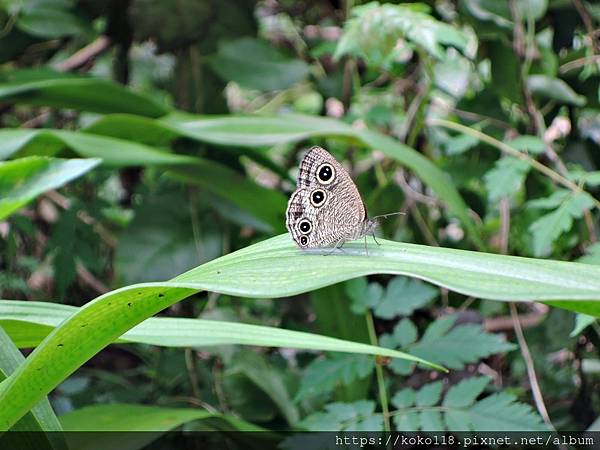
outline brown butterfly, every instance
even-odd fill
[[[374,232],[378,225],[376,218],[386,216],[368,217],[366,207],[355,184],[343,166],[329,153],[321,147],[315,146],[308,150],[301,163],[297,183],[297,188],[290,197],[286,213],[286,226],[292,237],[299,247],[304,249],[334,246],[335,248],[350,240],[356,240],[371,233],[375,239]]]

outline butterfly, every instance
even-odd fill
[[[350,240],[355,240],[370,234],[374,236],[374,232],[378,225],[376,218],[368,218],[366,207],[355,184],[345,169],[329,152],[317,145],[308,150],[300,164],[296,190],[291,194],[286,213],[286,226],[296,244],[303,249],[333,246],[335,248]]]

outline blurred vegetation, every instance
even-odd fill
[[[218,257],[284,232],[284,213],[303,148],[320,144],[347,165],[372,215],[404,211],[381,224],[381,236],[398,241],[511,255],[599,264],[600,108],[600,4],[584,0],[447,0],[406,3],[269,0],[160,0],[0,0],[0,159],[0,238],[0,298],[80,306],[103,293],[135,283],[165,280]],[[450,374],[425,370],[404,359],[385,361],[366,355],[227,345],[179,348],[142,343],[113,345],[95,356],[48,396],[65,429],[90,429],[99,415],[113,420],[105,426],[138,429],[169,417],[169,427],[254,429],[407,430],[597,429],[600,331],[594,316],[534,303],[509,304],[467,296],[403,276],[372,275],[282,300],[245,298],[202,292],[171,306],[163,315],[249,323],[309,332],[401,350],[451,368]]]

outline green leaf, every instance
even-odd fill
[[[459,134],[459,135],[448,138],[444,143],[445,150],[448,155],[456,155],[464,153],[479,144],[479,140],[477,137],[465,134]]]
[[[325,336],[270,327],[231,322],[180,318],[149,318],[113,341],[121,343],[140,343],[165,347],[175,347],[179,348],[230,345],[245,345],[292,348],[311,350],[336,351],[394,357],[402,357],[403,353],[387,349]],[[27,301],[0,300],[0,324],[19,348],[35,347],[55,328],[81,309],[76,307],[54,303]]]
[[[299,411],[293,403],[289,395],[287,388],[278,372],[268,364],[263,356],[257,353],[251,352],[243,352],[237,354],[233,365],[227,370],[225,376],[230,377],[236,374],[242,374],[267,395],[274,404],[278,407],[290,426],[295,425],[299,419]]]
[[[456,385],[451,387],[448,391],[443,401],[442,405],[449,408],[462,408],[467,407],[473,404],[478,396],[482,393],[486,386],[490,383],[490,379],[487,377],[471,377],[473,378],[468,378],[461,381]]]
[[[485,398],[474,404],[469,410],[470,420],[472,424],[474,431],[543,431],[547,430],[539,415],[535,413],[531,406],[518,402],[514,396],[506,393],[498,393]]]
[[[49,6],[41,5],[41,7],[33,8],[20,16],[15,25],[21,30],[33,36],[50,39],[56,39],[81,34],[89,31],[89,26],[81,19],[76,15],[68,11]]]
[[[365,314],[368,310],[377,306],[384,294],[384,288],[377,282],[367,283],[366,278],[358,278],[348,281],[345,285],[345,290],[348,297],[352,300],[351,309],[353,313],[360,315]]]
[[[506,144],[522,152],[536,154],[536,155],[544,153],[546,148],[546,144],[539,138],[536,136],[524,135],[515,138],[506,142]]]
[[[62,130],[0,130],[0,159],[5,159],[19,151],[28,155],[54,156],[66,147],[83,157],[101,158],[103,164],[116,167],[137,166],[190,164],[198,160],[195,158],[161,151],[151,147],[126,140]]]
[[[207,191],[227,200],[236,207],[250,214],[256,227],[266,232],[283,231],[286,199],[280,192],[257,185],[241,174],[222,164],[200,158],[169,153],[146,145],[127,140],[103,136],[59,130],[0,130],[0,157],[7,157],[20,150],[25,153],[44,154],[60,152],[65,146],[81,155],[101,158],[104,165],[120,167],[135,166],[168,165],[170,169],[170,175],[202,188]]]
[[[530,170],[531,166],[525,161],[512,157],[505,157],[496,161],[494,168],[484,175],[484,179],[490,202],[496,202],[502,198],[512,196],[522,188],[526,177]]]
[[[171,408],[143,405],[114,403],[110,404],[88,406],[68,413],[60,417],[64,430],[70,432],[90,432],[95,431],[102,432],[106,431],[147,432],[152,431],[158,433],[132,433],[151,437],[153,441],[160,433],[171,430],[191,421],[200,420],[214,423],[212,429],[218,429],[245,431],[262,431],[263,429],[233,416],[213,413],[197,408]],[[94,434],[80,433],[72,433],[85,438],[86,445],[91,445],[94,438]],[[104,448],[116,448],[107,445],[103,439]],[[121,435],[116,435],[116,439],[122,439]]]
[[[421,340],[407,348],[411,354],[432,360],[454,369],[462,369],[465,364],[475,362],[492,354],[511,350],[515,348],[513,344],[504,342],[501,335],[490,334],[482,330],[479,325],[469,324],[458,325],[446,332],[438,333],[437,329],[433,332],[429,332],[436,323],[442,321],[444,327],[454,324],[457,317],[453,316],[437,320],[429,326]]]
[[[61,426],[50,405],[49,400],[45,397],[10,429],[17,432],[35,432],[24,435],[19,434],[0,436],[0,443],[7,448],[18,448],[35,450],[40,449],[55,449],[59,450],[66,449],[66,444],[62,435],[54,432],[62,431]],[[25,359],[0,325],[0,382],[10,376]],[[47,431],[51,433],[38,433]]]
[[[310,431],[341,431],[346,430],[357,431],[361,430],[376,431],[382,431],[383,427],[383,417],[379,414],[375,414],[375,403],[371,401],[363,400],[352,403],[340,403],[342,402],[331,403],[325,406],[325,411],[312,414],[301,421],[298,426]]]
[[[552,78],[545,75],[530,75],[527,79],[527,88],[535,95],[562,103],[580,106],[584,106],[587,102],[586,97],[578,94],[566,83],[562,80],[557,78]]]
[[[169,109],[150,98],[135,92],[109,80],[69,75],[51,74],[44,79],[27,80],[23,73],[28,71],[13,71],[1,76],[10,82],[0,85],[0,101],[7,103],[21,103],[59,108],[65,108],[104,114],[117,113],[135,114],[148,117],[159,117],[168,113]]]
[[[370,358],[363,355],[339,355],[333,354],[324,359],[316,359],[307,366],[302,378],[299,389],[294,399],[297,402],[307,398],[331,393],[339,384],[348,385],[359,379],[366,378],[373,370],[375,366],[373,358]]]
[[[441,397],[442,389],[443,385],[441,381],[436,381],[438,382],[429,383],[422,387],[416,394],[416,405],[422,407],[428,406],[432,406],[438,403]]]
[[[264,91],[280,90],[287,88],[304,79],[308,75],[309,67],[305,62],[287,56],[267,42],[249,37],[245,37],[234,41],[219,43],[217,54],[210,58],[209,65],[219,76],[226,80],[235,82],[246,88]]]
[[[442,413],[438,411],[430,410],[426,410],[421,412],[419,417],[420,423],[420,428],[424,431],[444,431],[445,429],[442,419]]]
[[[395,407],[399,409],[405,409],[414,405],[416,400],[416,396],[415,391],[411,388],[405,388],[398,392],[393,396],[391,400],[391,404]]]
[[[579,192],[568,196],[564,202],[555,210],[541,217],[530,225],[529,229],[533,236],[534,256],[544,256],[551,252],[552,245],[558,237],[572,228],[573,224],[573,219],[577,219],[582,217],[585,210],[589,209],[594,207],[594,202],[589,194],[583,192]],[[530,202],[530,206],[538,206],[545,205],[541,199],[537,201]]]
[[[406,277],[399,276],[394,278],[388,285],[384,295],[380,302],[376,307],[374,313],[378,317],[386,319],[391,319],[399,315],[411,315],[413,311],[426,305],[439,295],[439,290],[418,280],[411,279]]]
[[[331,250],[323,249],[301,251],[286,233],[214,260],[169,281],[129,286],[106,294],[89,303],[64,322],[45,339],[9,379],[0,386],[0,430],[8,428],[30,409],[32,405],[61,382],[82,364],[107,345],[140,322],[182,299],[203,289],[242,297],[271,298],[291,296],[356,277],[377,273],[401,274],[421,278],[454,291],[481,298],[509,301],[540,301],[561,300],[567,304],[577,300],[576,308],[592,308],[598,313],[597,300],[600,296],[600,267],[584,264],[516,257],[425,246],[381,240],[379,247],[371,245],[368,256],[364,252],[364,241],[348,243],[342,252],[325,256]],[[469,349],[483,335],[478,328],[478,334],[470,330],[457,332],[456,342],[467,337]],[[485,340],[498,351],[510,348],[493,336]],[[436,345],[443,349],[444,339],[438,339]],[[454,362],[462,359],[453,354]],[[437,339],[430,339],[430,345]]]
[[[506,393],[494,394],[476,402],[475,401],[489,383],[490,379],[486,377],[476,377],[465,380],[450,388],[440,406],[436,406],[440,400],[442,388],[442,381],[425,384],[416,395],[411,389],[405,389],[397,393],[392,400],[392,405],[399,409],[392,411],[397,431],[446,431],[504,431],[508,430],[523,431],[542,431],[547,429],[541,419],[529,405],[517,402],[515,397]]]
[[[576,314],[576,322],[574,328],[571,332],[569,336],[574,337],[578,335],[586,328],[596,322],[597,317],[592,316],[584,314]]]
[[[100,159],[74,159],[68,160],[40,157],[31,157],[5,162],[0,162],[0,221],[22,207],[39,195],[49,190],[58,188],[89,171],[100,163]]]
[[[393,421],[397,431],[410,432],[414,432],[419,430],[420,424],[420,413],[416,411],[400,411],[398,414],[394,415]]]
[[[368,65],[376,67],[388,67],[398,56],[397,44],[399,39],[405,39],[419,46],[436,58],[444,58],[444,46],[454,46],[464,51],[467,45],[467,38],[460,30],[447,24],[434,19],[422,5],[410,5],[406,4],[396,5],[385,4],[381,5],[377,2],[371,2],[352,8],[352,17],[344,23],[344,33],[337,46],[334,58],[339,58],[346,54],[351,54],[365,59]]]
[[[416,342],[418,335],[417,329],[411,320],[407,318],[404,318],[397,324],[395,326],[392,334],[385,334],[380,337],[381,345],[391,348],[400,347],[406,347]]]

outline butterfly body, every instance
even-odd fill
[[[377,221],[368,218],[366,208],[358,190],[346,170],[327,151],[320,147],[312,147],[305,155],[300,165],[297,188],[290,198],[286,214],[286,226],[292,237],[300,248],[336,247],[349,240],[355,240],[373,232],[377,226]]]

